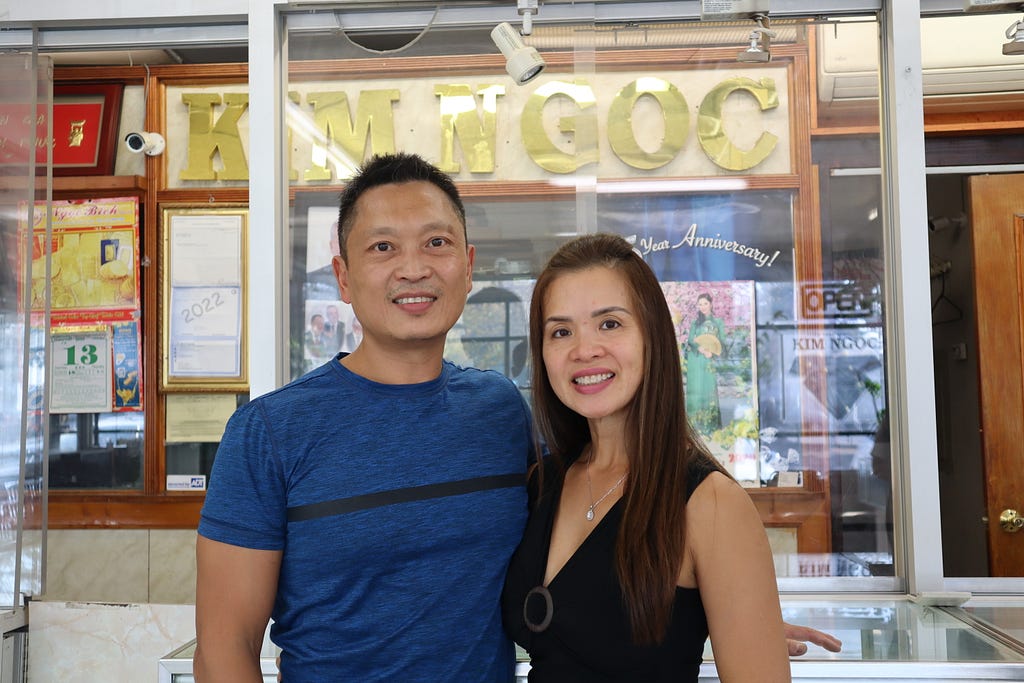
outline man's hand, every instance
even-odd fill
[[[807,627],[784,623],[784,629],[790,656],[799,656],[805,654],[808,649],[806,643],[811,642],[831,652],[839,652],[841,648],[841,641],[829,634]]]

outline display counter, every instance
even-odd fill
[[[1024,601],[1011,603],[1003,599],[983,601],[975,599],[963,608],[964,615],[980,630],[987,632],[995,632],[997,637],[1003,639],[1008,639],[1010,646],[1024,651]]]
[[[196,647],[196,640],[195,639],[165,656],[159,661],[158,678],[158,683],[195,683],[193,672],[193,658]],[[276,650],[269,640],[265,638],[260,658],[260,667],[264,683],[276,683],[277,679]]]
[[[2,639],[0,643],[0,682],[22,683],[25,679],[25,664],[28,616],[24,607],[5,607],[0,609],[0,635]]]
[[[891,683],[933,681],[960,683],[983,681],[1024,681],[1024,601],[969,602],[960,608],[926,606],[904,599],[877,599],[852,596],[817,599],[785,598],[782,603],[784,619],[790,623],[807,626],[833,634],[843,641],[843,650],[833,654],[811,644],[806,655],[792,659],[792,680],[801,682],[884,681]],[[193,641],[160,661],[160,683],[192,683],[191,660],[195,645]],[[700,681],[718,681],[712,650],[708,643],[700,675]],[[520,649],[516,672],[516,683],[525,683],[529,669],[528,656]],[[277,680],[272,650],[261,661],[265,681]]]
[[[831,653],[812,645],[806,655],[791,660],[793,680],[806,681],[859,681],[882,680],[891,682],[910,681],[1024,681],[1024,647],[1013,637],[973,616],[974,607],[932,607],[902,599],[866,599],[862,595],[819,600],[786,598],[782,603],[784,620],[831,633],[843,641],[841,653]],[[701,680],[718,680],[710,660],[702,666]],[[1017,610],[1018,616],[1022,608],[1009,603],[988,606],[983,609]],[[708,659],[712,656],[709,645],[705,652]]]

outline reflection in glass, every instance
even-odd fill
[[[92,413],[50,414],[49,485],[51,489],[142,489],[142,477],[144,414],[136,412],[122,413]]]
[[[583,18],[573,27],[536,26],[531,41],[560,56],[535,82],[515,87],[496,65],[452,76],[437,63],[458,67],[461,55],[494,55],[486,27],[430,31],[406,47],[408,36],[361,36],[378,48],[405,46],[384,56],[310,30],[290,34],[292,78],[288,91],[331,91],[346,92],[353,121],[360,97],[399,88],[400,98],[391,101],[396,143],[451,168],[464,193],[469,241],[475,246],[474,283],[464,314],[449,336],[445,355],[455,362],[503,371],[528,394],[525,320],[533,280],[555,248],[575,233],[595,229],[627,236],[664,284],[679,335],[680,371],[706,411],[694,405],[693,418],[705,423],[702,433],[747,487],[769,529],[780,577],[844,577],[864,579],[893,576],[891,453],[889,448],[881,178],[845,178],[834,169],[881,166],[877,101],[867,105],[816,87],[816,69],[837,45],[831,22],[809,32],[801,20],[778,22],[772,65],[757,69],[734,61],[749,35],[749,26],[650,23],[641,27],[607,28]],[[312,183],[297,173],[291,219],[290,329],[293,377],[306,370],[302,346],[313,315],[333,301],[333,282],[316,285],[309,274],[327,261],[327,226],[336,216],[337,186]],[[698,117],[703,112],[707,131],[742,159],[723,170],[700,144]],[[723,328],[693,328],[702,292],[711,295],[710,319],[721,318]],[[877,53],[878,24],[872,18],[851,21],[873,37],[857,44],[858,53]],[[388,60],[391,70],[359,71],[360,57]],[[378,151],[369,132],[360,135],[365,153]],[[409,114],[429,111],[429,131]],[[865,80],[877,83],[877,61],[868,65]],[[857,135],[830,135],[826,133],[855,127]],[[798,70],[793,55],[813,66]],[[485,86],[504,85],[499,98]],[[904,647],[895,639],[876,648]]]
[[[789,623],[800,624],[828,632],[842,640],[843,645],[841,653],[831,653],[811,644],[806,660],[916,662],[1024,662],[1024,655],[971,627],[962,617],[959,609],[924,606],[909,601],[861,600],[855,602],[783,600],[783,619]]]
[[[30,242],[20,228],[31,224],[30,208],[48,198],[44,191],[32,189],[45,185],[32,183],[36,169],[25,151],[21,155],[9,144],[0,171],[0,210],[0,322],[0,609],[22,606],[22,596],[41,594],[44,565],[42,550],[45,545],[44,512],[46,501],[43,460],[46,450],[45,398],[47,389],[46,356],[47,319],[44,315],[26,316],[33,288],[30,276],[32,255],[19,247]],[[46,111],[51,90],[52,65],[48,59],[26,54],[0,54],[0,100],[4,101],[3,136],[7,142],[37,140],[36,115],[10,115],[11,111],[31,113],[34,106]],[[47,164],[49,155],[42,152],[37,161]],[[36,146],[25,144],[20,149],[33,150]]]
[[[981,604],[973,605],[969,603],[963,607],[963,611],[978,621],[1011,637],[1024,649],[1024,604],[1016,603],[1008,599],[1004,604]]]
[[[529,387],[529,373],[527,331],[528,308],[534,280],[501,280],[495,281],[475,281],[462,316],[449,336],[445,356],[451,360],[482,369],[493,369],[509,377],[525,390]]]

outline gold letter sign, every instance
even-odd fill
[[[220,95],[201,93],[182,93],[182,101],[189,107],[188,166],[178,176],[183,180],[248,180],[248,170],[246,157],[238,127],[238,121],[247,108],[249,98],[247,93],[228,93],[224,95],[225,110],[214,126],[214,107],[222,102]],[[214,171],[213,159],[219,149],[224,170]]]
[[[561,81],[552,81],[539,86],[529,98],[521,114],[521,128],[524,145],[529,156],[541,167],[553,173],[570,173],[587,164],[597,162],[599,158],[596,115],[582,114],[558,118],[559,130],[564,133],[574,133],[575,155],[561,150],[548,136],[544,126],[543,110],[549,101],[559,95],[570,100],[581,110],[593,109],[597,102],[592,88],[584,82],[569,83]]]
[[[482,122],[478,113],[473,91],[469,85],[459,84],[435,85],[435,94],[439,99],[441,146],[440,170],[450,173],[458,173],[462,166],[454,159],[455,135],[462,143],[462,151],[472,173],[493,173],[495,169],[497,98],[505,94],[505,86],[484,84],[477,89],[476,94],[481,97],[483,103]]]
[[[727,97],[737,90],[747,91],[755,97],[762,111],[778,107],[779,101],[774,79],[764,78],[758,82],[746,77],[729,78],[714,87],[705,97],[700,107],[698,118],[698,138],[709,159],[722,168],[734,171],[740,171],[753,168],[766,159],[776,146],[778,137],[767,131],[763,132],[751,150],[743,150],[734,145],[726,136],[722,118],[722,108]]]
[[[689,117],[688,107],[685,98],[675,86],[661,78],[642,77],[622,88],[611,103],[608,118],[608,138],[612,149],[621,160],[633,168],[648,170],[656,169],[670,162],[682,149],[688,133]],[[664,138],[660,148],[650,153],[644,150],[637,142],[632,120],[633,110],[638,100],[645,95],[655,98],[660,106],[664,122]]]
[[[312,104],[314,123],[330,142],[338,144],[351,161],[352,168],[358,166],[363,161],[367,138],[370,142],[370,155],[395,153],[394,124],[392,103],[399,100],[400,96],[398,89],[361,90],[357,104],[355,120],[353,124],[346,92],[311,92],[306,97],[307,103]],[[305,172],[305,180],[331,180],[332,172],[328,165],[328,151],[321,145],[313,143],[312,164]]]

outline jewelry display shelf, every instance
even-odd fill
[[[902,598],[891,599],[837,596],[826,598],[783,598],[783,618],[789,623],[812,627],[833,634],[843,642],[841,653],[831,653],[811,644],[807,654],[791,659],[792,679],[804,683],[821,683],[885,681],[889,683],[976,683],[980,681],[1024,681],[1024,601],[973,599],[960,608],[921,605]],[[196,645],[193,641],[160,660],[160,683],[192,683],[192,656]],[[273,649],[265,645],[261,662],[264,681],[271,682],[277,680]],[[708,643],[699,679],[702,683],[718,681],[711,648]],[[530,668],[527,654],[517,647],[516,683],[525,683]]]

